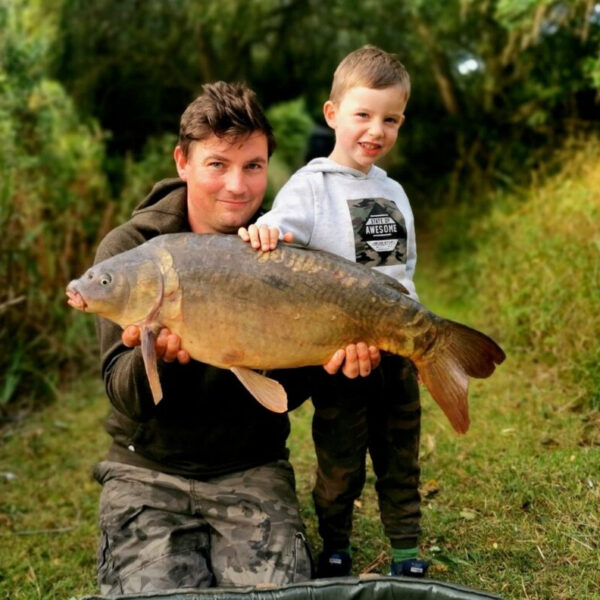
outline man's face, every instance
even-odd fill
[[[188,184],[187,196],[188,216],[192,231],[199,233],[235,233],[239,227],[246,225],[261,205],[267,184],[268,148],[266,136],[261,132],[254,132],[249,137],[231,141],[212,135],[204,140],[192,142],[186,159],[179,145],[175,150],[174,155],[179,177]]]

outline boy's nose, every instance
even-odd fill
[[[375,119],[374,119],[370,122],[369,127],[369,134],[374,137],[381,137],[383,134],[383,124],[379,121]]]

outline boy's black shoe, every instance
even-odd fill
[[[317,578],[323,578],[342,577],[351,576],[352,560],[349,554],[342,551],[343,552],[322,553],[319,558],[317,569]]]
[[[390,575],[396,576],[425,577],[429,566],[429,562],[419,559],[409,559],[402,561],[391,561]]]

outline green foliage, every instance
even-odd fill
[[[318,123],[336,65],[344,55],[365,43],[374,43],[398,55],[411,73],[413,92],[397,148],[386,164],[387,170],[407,186],[411,198],[428,205],[481,195],[489,187],[527,181],[528,171],[547,156],[547,151],[576,130],[598,125],[598,51],[600,43],[600,17],[595,4],[587,0],[502,0],[399,3],[391,0],[351,3],[347,0],[290,2],[285,0],[221,0],[166,2],[150,0],[139,5],[118,0],[63,0],[60,24],[61,35],[54,71],[84,110],[100,119],[103,128],[112,131],[110,150],[123,155],[132,150],[137,155],[149,136],[174,131],[180,113],[206,80],[243,79],[256,89],[266,107],[298,97],[305,97],[308,114]]]
[[[269,183],[265,199],[264,206],[269,207],[278,191],[289,178],[292,173],[302,166],[305,162],[308,138],[314,123],[307,111],[305,101],[302,97],[294,100],[273,105],[267,111],[267,116],[273,127],[275,137],[277,141],[277,146],[269,164]]]
[[[313,122],[307,112],[304,99],[299,98],[294,100],[278,104],[270,107],[267,112],[267,116],[273,127],[277,143],[276,154],[293,172],[303,165],[306,152],[307,141]]]
[[[115,221],[120,224],[129,218],[134,208],[147,196],[156,181],[177,176],[173,156],[173,151],[177,143],[176,135],[172,134],[163,134],[165,135],[150,137],[137,160],[130,154],[126,156],[124,172],[124,183],[120,193],[120,199]]]
[[[72,103],[60,84],[45,77],[45,56],[52,39],[45,37],[46,28],[38,28],[39,36],[30,35],[28,27],[36,22],[36,13],[19,2],[0,6],[0,19],[4,25],[0,39],[0,153],[0,226],[3,232],[0,242],[0,336],[11,340],[10,351],[2,353],[0,360],[0,414],[18,396],[29,399],[24,404],[34,405],[38,398],[52,395],[58,382],[59,370],[71,359],[74,368],[90,350],[64,344],[65,333],[64,286],[88,261],[107,209],[106,183],[102,170],[104,154],[103,138],[96,126],[82,124]]]

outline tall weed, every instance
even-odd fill
[[[532,187],[511,194],[499,193],[491,197],[484,215],[465,206],[437,217],[433,231],[445,231],[435,243],[438,265],[443,264],[444,277],[437,280],[454,301],[467,307],[477,303],[478,313],[488,315],[487,325],[513,354],[521,354],[551,368],[555,376],[579,383],[584,398],[596,408],[600,407],[600,279],[600,141],[592,137],[582,142],[572,141],[556,155],[562,165],[560,172],[547,176],[539,173]]]

